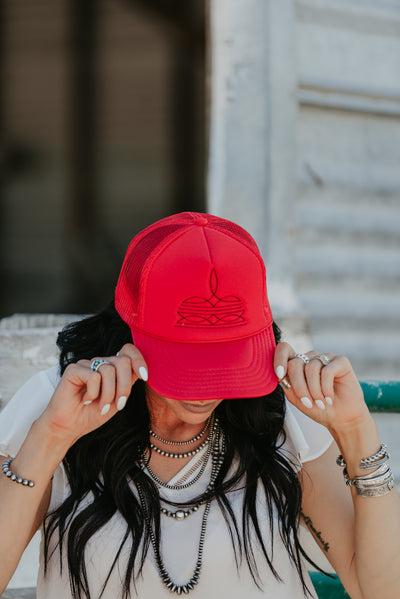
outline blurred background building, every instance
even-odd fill
[[[88,313],[103,307],[111,298],[121,260],[132,235],[155,220],[180,210],[209,211],[239,222],[254,234],[266,259],[271,298],[277,320],[305,322],[317,349],[349,354],[360,377],[399,379],[400,331],[400,2],[394,0],[27,0],[0,0],[0,318],[16,313]]]

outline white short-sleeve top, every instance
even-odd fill
[[[253,548],[259,568],[262,585],[261,589],[255,585],[245,559],[237,569],[229,531],[218,506],[213,501],[208,518],[204,544],[202,568],[199,583],[190,594],[193,599],[260,599],[267,596],[276,599],[302,599],[304,595],[298,573],[292,564],[275,525],[273,564],[280,577],[280,582],[273,576],[262,557],[257,561],[258,551],[256,542]],[[27,382],[8,403],[0,415],[0,454],[13,457],[17,454],[32,424],[45,409],[59,380],[58,366],[38,373]],[[204,507],[200,507],[198,511],[182,521],[166,517],[161,518],[161,553],[165,566],[171,577],[178,584],[184,584],[192,577],[196,561]],[[327,429],[313,421],[287,402],[285,421],[286,440],[281,449],[291,460],[296,470],[300,469],[303,462],[314,460],[325,452],[333,439]],[[107,524],[97,532],[88,542],[85,555],[91,598],[96,599],[100,597],[103,584],[112,564],[126,530],[125,522],[118,511]],[[57,550],[49,561],[46,576],[43,567],[43,541],[40,552],[40,564],[37,583],[37,599],[72,599],[67,568],[60,573]],[[134,598],[136,593],[140,599],[165,599],[172,596],[160,580],[151,546],[142,573],[131,593]],[[129,547],[125,546],[101,598],[106,599],[119,599],[122,595],[122,584]],[[54,475],[49,511],[56,509],[69,494],[69,487],[64,468],[61,463]],[[268,549],[271,535],[267,511],[263,517],[263,493],[258,498],[260,524]],[[203,491],[209,477],[206,469],[202,478],[186,490],[187,496],[179,495],[179,501],[184,501]],[[243,494],[240,489],[230,493],[229,499],[239,523],[243,507]],[[173,484],[186,474],[199,458],[197,453],[169,483]],[[174,492],[163,488],[160,493],[165,499],[178,500]],[[92,500],[88,495],[82,502],[82,508]],[[312,589],[311,581],[308,586]]]

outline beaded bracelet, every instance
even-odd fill
[[[10,480],[28,487],[34,487],[34,482],[17,476],[9,469],[9,465],[10,465],[14,458],[9,458],[3,463],[2,468],[3,472]]]

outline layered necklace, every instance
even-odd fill
[[[191,451],[180,453],[167,452],[158,447],[154,444],[150,442],[150,448],[155,451],[161,455],[166,457],[177,458],[186,458],[195,455],[201,451],[209,442],[209,435],[198,447]],[[164,439],[156,434],[151,428],[149,431],[149,435],[165,444],[172,445],[183,446],[191,444],[201,439],[204,435],[211,421],[212,416],[210,416],[201,432],[193,438],[186,441],[171,441]]]
[[[212,415],[210,415],[205,424],[205,425],[200,433],[191,439],[186,441],[172,441],[164,439],[156,434],[151,428],[149,431],[149,435],[164,443],[165,444],[182,446],[183,445],[188,445],[200,439],[205,433],[211,421]]]
[[[219,429],[219,424],[217,419],[213,416],[207,422],[207,426],[209,421],[210,425],[210,431],[206,441],[202,443],[203,448],[207,444],[207,449],[204,455],[197,463],[201,466],[199,471],[195,477],[189,482],[178,483],[174,485],[171,485],[162,481],[152,470],[149,464],[149,461],[144,450],[141,460],[142,468],[146,467],[149,474],[158,487],[163,487],[172,490],[180,490],[185,489],[192,485],[200,479],[204,471],[213,447],[213,442],[217,429]],[[176,454],[170,453],[167,457],[173,457],[175,456],[184,457],[180,454]],[[190,444],[192,440],[185,442],[180,443]],[[197,453],[195,449],[193,456]],[[202,436],[201,433],[196,437]],[[205,431],[206,427],[202,430]]]
[[[150,469],[148,460],[144,451],[141,460],[141,467],[146,470],[158,488],[163,487],[175,491],[185,489],[197,482],[203,473],[210,458],[212,462],[210,480],[207,491],[212,491],[223,462],[225,451],[225,445],[224,436],[217,418],[213,415],[207,422],[204,428],[196,437],[186,442],[180,442],[181,445],[189,444],[196,440],[200,440],[209,425],[210,430],[207,440],[207,449],[204,454],[196,463],[176,484],[172,485],[165,483]],[[175,584],[165,567],[147,509],[145,499],[140,484],[137,483],[138,494],[148,529],[159,574],[162,582],[172,593],[181,594],[188,594],[198,584],[202,563],[204,542],[208,517],[211,505],[211,499],[206,500],[202,520],[195,568],[192,576],[189,581],[182,585]],[[171,512],[165,508],[161,508],[161,513],[179,520],[183,520],[191,514],[199,510],[200,504],[192,507],[188,510],[179,510]],[[188,482],[189,477],[195,472],[198,467],[200,471]],[[168,442],[158,437],[150,430],[150,435],[164,442]]]

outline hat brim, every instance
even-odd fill
[[[275,339],[271,326],[253,336],[239,340],[214,343],[183,343],[171,342],[150,337],[136,330],[132,331],[133,341],[142,354],[147,364],[149,376],[148,385],[161,396],[179,400],[203,400],[259,397],[269,394],[276,388],[278,381],[273,366],[273,360],[275,349]]]

